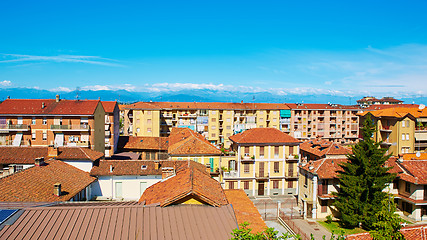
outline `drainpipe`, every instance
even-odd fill
[[[313,177],[313,198],[312,215],[312,219],[316,219],[317,211],[317,194],[318,182],[318,178],[315,174]]]

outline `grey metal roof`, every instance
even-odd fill
[[[238,227],[232,206],[228,205],[221,207],[213,207],[205,205],[177,205],[163,208],[156,206],[128,205],[93,205],[86,206],[82,204],[75,206],[65,204],[56,206],[28,208],[21,211],[20,216],[14,218],[12,217],[0,225],[0,239],[210,239],[214,240],[221,239],[230,239],[232,230]]]

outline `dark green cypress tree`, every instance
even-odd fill
[[[342,169],[338,174],[340,184],[334,204],[340,213],[339,219],[342,226],[349,228],[353,228],[361,224],[364,229],[372,229],[373,224],[376,220],[376,213],[381,210],[381,202],[387,198],[387,193],[382,191],[396,176],[388,172],[389,168],[384,166],[385,162],[389,159],[390,155],[385,155],[386,149],[380,149],[380,143],[373,141],[372,136],[376,128],[368,113],[361,131],[363,138],[360,142],[353,146],[353,153],[347,156],[348,162],[341,164]]]

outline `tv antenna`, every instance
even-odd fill
[[[79,100],[79,95],[80,87],[76,87],[76,91],[75,89],[76,95],[76,100]]]

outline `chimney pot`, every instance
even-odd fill
[[[56,96],[56,102],[59,102],[60,100],[60,95],[58,93]]]
[[[54,195],[59,197],[60,195],[61,197],[61,183],[55,183],[54,186]]]
[[[48,157],[52,157],[54,158],[58,156],[58,148],[54,147],[54,145],[49,145],[48,148]]]
[[[35,166],[43,166],[44,162],[44,157],[38,157],[40,158],[36,158],[35,161]]]

